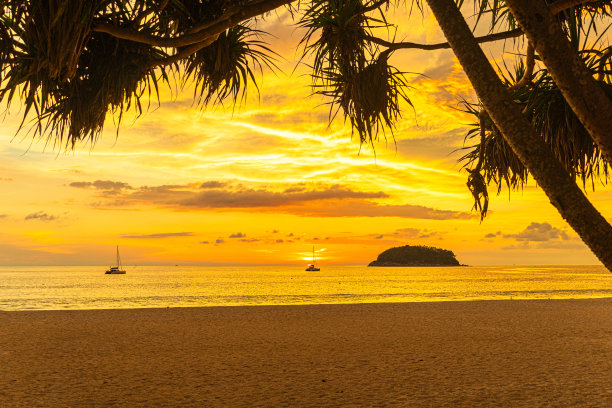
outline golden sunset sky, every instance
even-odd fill
[[[104,134],[94,147],[86,143],[67,153],[23,132],[15,137],[21,107],[12,105],[0,126],[0,265],[105,265],[113,262],[115,245],[119,245],[126,265],[165,264],[304,264],[314,244],[321,264],[366,264],[387,248],[406,244],[430,245],[453,250],[462,264],[589,264],[598,262],[532,181],[522,192],[492,194],[489,216],[481,223],[477,213],[471,212],[472,199],[457,161],[470,118],[458,110],[460,98],[474,100],[474,93],[451,51],[398,51],[391,61],[406,74],[413,88],[407,91],[416,109],[407,106],[393,138],[382,139],[373,148],[360,145],[339,117],[328,127],[328,109],[324,100],[310,95],[308,68],[296,65],[301,34],[284,11],[270,16],[257,27],[273,34],[266,39],[280,55],[279,72],[264,71],[260,81],[260,96],[252,86],[247,101],[233,110],[231,105],[203,110],[193,105],[193,88],[187,87],[178,93],[163,89],[160,104],[138,119],[126,115],[117,138],[111,115],[107,119]],[[431,15],[402,18],[396,39],[428,43],[445,40]],[[587,195],[608,220],[612,215],[612,187],[600,187]],[[501,43],[484,47],[490,58],[502,58]]]

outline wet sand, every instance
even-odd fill
[[[612,406],[612,299],[598,300],[543,300],[344,305],[232,307],[70,311],[0,312],[0,407],[313,407],[358,406],[368,407],[449,406]]]

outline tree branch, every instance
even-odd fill
[[[519,81],[518,81],[512,86],[508,89],[511,91],[518,89],[524,86],[531,81],[531,77],[532,77],[535,65],[535,49],[532,43],[528,42],[525,65],[525,71],[523,75]]]
[[[549,7],[553,15],[565,10],[579,5],[583,5],[596,2],[598,0],[560,0],[551,4]]]
[[[211,44],[219,38],[219,33],[216,36],[210,37],[205,41],[198,43],[185,47],[180,51],[175,54],[161,60],[157,60],[151,63],[150,68],[154,68],[160,66],[165,66],[170,65],[176,63],[185,58],[186,58]]]
[[[390,49],[390,50],[403,49],[416,49],[429,50],[450,49],[451,47],[448,42],[432,44],[424,44],[409,42],[392,42],[368,35],[366,39],[372,42]],[[475,37],[478,43],[483,43],[507,39],[520,36],[524,33],[520,27],[515,29],[499,33],[490,34],[483,36]],[[571,7],[595,2],[599,0],[561,0],[550,5],[551,14],[557,14]],[[386,0],[374,4],[376,5],[382,5]],[[527,62],[529,62],[529,54],[530,48],[528,48],[528,58]],[[534,70],[532,66],[531,73]],[[530,50],[533,51],[533,46]]]
[[[239,7],[234,10],[234,14],[228,16],[227,14],[215,21],[206,23],[206,28],[194,33],[171,38],[146,34],[129,28],[117,26],[106,23],[98,23],[94,25],[93,31],[106,33],[115,37],[132,41],[165,48],[173,47],[174,48],[187,46],[204,42],[213,37],[247,19],[260,15],[284,5],[291,3],[296,0],[263,0],[265,1],[251,3],[250,5]]]
[[[408,42],[391,42],[372,36],[366,36],[365,39],[377,44],[388,48],[392,50],[401,49],[416,49],[429,50],[450,49],[451,47],[448,42],[432,44],[424,44]],[[506,39],[517,37],[523,34],[522,29],[518,28],[516,29],[499,33],[491,34],[479,37],[476,37],[477,42],[482,43]]]

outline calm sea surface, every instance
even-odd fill
[[[253,305],[406,302],[497,299],[586,298],[612,297],[612,275],[601,266],[489,266],[432,268],[370,268],[362,266],[324,266],[320,272],[305,272],[303,267],[272,266],[252,267],[210,267],[148,266],[126,267],[127,275],[104,275],[105,267],[38,267],[0,267],[0,310],[89,309]]]

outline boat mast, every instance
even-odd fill
[[[118,247],[118,244],[116,248],[117,254],[117,265],[119,269],[121,267],[120,258]]]
[[[315,264],[315,255],[314,244],[313,247],[313,267]]]

